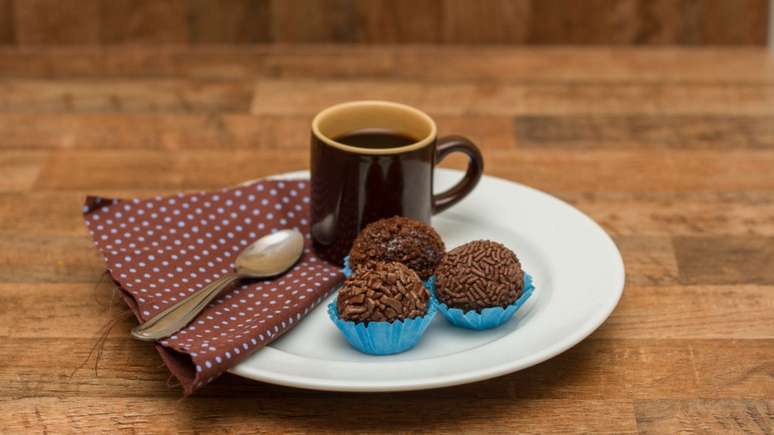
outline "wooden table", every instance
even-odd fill
[[[0,432],[190,431],[299,432],[376,431],[677,432],[774,431],[774,62],[763,49],[541,49],[390,47],[279,46],[244,48],[7,49],[0,51]],[[522,182],[570,201],[609,230],[623,254],[627,272],[624,298],[610,319],[588,339],[562,355],[530,369],[477,384],[422,392],[365,395],[305,391],[252,382],[227,374],[192,397],[181,400],[153,348],[127,336],[135,321],[121,315],[125,307],[114,296],[80,220],[80,206],[85,193],[131,196],[226,186],[260,176],[307,167],[308,124],[314,112],[337,101],[382,97],[415,105],[436,116],[442,133],[466,134],[483,147],[487,173]],[[104,325],[117,318],[100,355],[90,353]]]

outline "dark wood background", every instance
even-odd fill
[[[124,44],[199,44],[214,43],[237,44],[262,43],[409,43],[590,44],[765,45],[767,37],[768,0],[387,0],[0,0],[0,45],[76,44],[97,45]]]

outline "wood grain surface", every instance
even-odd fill
[[[396,46],[378,48],[321,46],[235,48],[133,47],[118,51],[96,48],[0,49],[0,432],[376,432],[458,432],[771,433],[774,429],[774,123],[774,63],[764,49],[529,49]],[[590,338],[557,357],[521,372],[474,384],[431,391],[367,395],[302,391],[226,376],[184,401],[152,347],[128,338],[133,323],[108,280],[80,221],[80,204],[86,193],[132,197],[220,187],[257,177],[307,167],[308,124],[313,113],[333,102],[363,97],[396,99],[424,108],[436,118],[441,132],[467,135],[481,146],[489,174],[529,184],[566,200],[593,217],[611,234],[625,258],[627,286],[617,311]],[[204,39],[218,39],[222,31],[261,37],[229,24],[238,14],[223,13]],[[161,21],[175,2],[147,2]],[[114,320],[101,352],[91,352],[105,325]],[[58,2],[34,1],[49,13],[67,13],[47,7]],[[91,30],[83,29],[62,35],[78,40]],[[459,168],[465,161],[451,159],[446,165]],[[244,14],[260,13],[242,3]],[[140,21],[123,30],[141,29]]]
[[[101,45],[132,44],[149,45],[176,43],[206,44],[301,43],[329,43],[338,42],[372,44],[428,43],[433,44],[531,44],[542,45],[565,44],[590,45],[766,45],[769,0],[488,0],[484,1],[458,0],[0,0],[0,44],[27,46],[54,45]]]

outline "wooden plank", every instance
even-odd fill
[[[774,194],[769,192],[689,193],[673,193],[669,192],[657,193],[646,192],[638,193],[616,193],[594,192],[574,193],[562,192],[561,197],[590,215],[609,232],[616,235],[655,236],[705,236],[710,235],[727,236],[774,236]]]
[[[556,192],[709,192],[766,191],[774,188],[774,182],[767,172],[774,164],[774,153],[763,151],[725,152],[707,151],[567,151],[522,150],[517,152],[503,151],[490,151],[485,156],[488,174],[513,179],[541,189]]]
[[[716,0],[670,0],[664,1],[642,0],[595,0],[580,2],[564,0],[532,1],[528,42],[535,44],[651,44],[716,45],[721,44],[766,45],[768,1],[764,0],[748,0],[732,3]]]
[[[100,8],[101,2],[97,0],[64,1],[58,0],[25,0],[23,1],[15,1],[13,7],[15,14],[15,40],[22,45],[29,45],[52,44],[59,45],[82,44],[98,44],[100,39]]]
[[[47,155],[47,152],[27,152],[3,151],[0,155],[0,188],[0,192],[13,192],[28,191],[32,186],[40,173],[41,167]]]
[[[101,16],[100,39],[103,44],[121,44],[126,43],[145,44],[183,43],[188,41],[187,12],[185,0],[110,0],[100,8]]]
[[[97,78],[101,79],[134,77],[145,78],[153,77],[234,79],[254,78],[257,71],[261,70],[265,55],[259,47],[254,50],[232,46],[206,46],[188,47],[165,45],[152,46],[124,45],[118,50],[101,47],[77,47],[43,46],[33,49],[0,49],[0,76],[15,78]]]
[[[626,277],[627,283],[637,285],[658,285],[673,284],[677,282],[678,268],[671,240],[667,237],[629,236],[615,236],[615,242],[622,254],[626,268]]]
[[[86,237],[85,228],[82,218],[81,211],[86,194],[91,194],[108,197],[133,198],[145,198],[160,195],[177,193],[177,190],[152,189],[144,190],[120,190],[102,189],[95,187],[85,192],[78,191],[56,192],[0,192],[0,236],[7,234],[11,235],[26,234],[40,236],[69,236]]]
[[[575,397],[585,400],[686,399],[701,397],[712,399],[767,399],[774,385],[770,373],[774,344],[771,340],[615,340],[591,339],[540,365],[492,380],[440,390],[401,393],[401,397],[429,400],[459,398],[525,400],[556,399]],[[127,338],[132,322],[122,320],[107,339],[95,374],[95,354],[90,354],[104,325],[88,331],[81,327],[79,332],[89,338],[65,338],[7,337],[0,341],[0,353],[7,362],[0,370],[0,397],[34,397],[38,396],[79,397],[178,397],[179,390],[168,387],[166,380],[169,374],[151,345]],[[343,397],[334,393],[310,393],[305,391],[271,386],[225,375],[199,393],[203,397],[278,398],[302,398],[308,395]],[[104,314],[84,325],[91,327],[101,319],[109,319],[110,315]]]
[[[0,113],[0,149],[124,149],[179,150],[202,149],[227,151],[237,148],[254,150],[289,149],[308,150],[311,119],[308,115],[290,116],[256,115],[233,113],[184,114],[110,113]],[[459,134],[467,136],[481,147],[489,149],[512,149],[515,143],[510,117],[444,116],[436,118],[441,134]]]
[[[735,433],[766,434],[771,433],[774,423],[774,400],[636,400],[635,404],[638,432],[645,434],[677,433],[682,432],[721,433]]]
[[[303,169],[308,166],[308,151],[268,150],[258,153],[246,150],[237,150],[228,152],[206,151],[194,151],[182,153],[159,151],[115,151],[107,151],[53,152],[47,161],[35,186],[38,190],[90,190],[98,186],[102,189],[165,189],[194,190],[229,186],[265,176]]]
[[[635,114],[729,114],[770,115],[774,107],[774,85],[752,84],[729,84],[603,83],[539,83],[502,85],[491,83],[466,84],[395,82],[366,80],[353,81],[261,80],[256,87],[251,113],[260,114],[312,114],[337,102],[360,99],[364,94],[376,99],[400,101],[423,109],[434,114],[459,115],[465,114],[488,115],[552,114],[600,114],[624,112]]]
[[[622,298],[613,314],[595,334],[595,338],[699,339],[770,339],[774,338],[774,317],[770,315],[774,308],[774,287],[749,285],[701,286],[677,286],[673,285],[641,286],[628,283]]]
[[[639,1],[637,6],[639,18],[637,25],[637,31],[635,35],[635,41],[642,44],[680,44],[694,46],[700,45],[702,37],[701,21],[706,1],[674,0],[654,0],[650,1]]]
[[[655,114],[651,115],[607,115],[591,116],[583,115],[561,116],[518,116],[513,120],[519,147],[533,147],[557,149],[599,149],[603,148],[620,149],[656,149],[663,148],[686,149],[774,149],[774,116],[668,115]]]
[[[16,43],[15,38],[15,20],[13,6],[13,0],[0,0],[0,46],[7,45],[12,45]]]
[[[354,8],[352,0],[269,0],[269,5],[271,16],[269,24],[271,32],[271,38],[274,42],[285,43],[334,42],[354,42],[355,23]]]
[[[381,395],[338,395],[335,401],[321,402],[317,398],[289,400],[278,399],[250,401],[239,398],[211,399],[194,397],[183,401],[153,398],[123,399],[107,402],[96,399],[83,399],[31,398],[2,402],[8,414],[16,417],[4,426],[11,432],[49,431],[54,432],[93,432],[102,430],[152,432],[206,431],[251,433],[257,430],[262,433],[339,433],[349,431],[376,433],[413,431],[420,426],[428,431],[455,432],[463,426],[467,432],[491,431],[492,420],[503,414],[511,415],[511,420],[498,426],[503,431],[539,432],[543,430],[561,432],[574,431],[635,433],[636,427],[631,402],[606,400],[584,402],[570,399],[516,403],[510,400],[473,402],[463,408],[456,406],[456,400],[432,401],[415,400],[387,401]],[[350,411],[338,413],[336,418],[331,418],[331,412],[337,409]]]
[[[576,44],[632,44],[637,38],[637,0],[620,0],[616,1],[602,0],[587,0],[581,3],[564,0],[532,1],[528,42],[535,44],[565,44],[571,41]]]
[[[401,78],[410,74],[405,65],[401,65],[401,55],[404,51],[401,46],[391,46],[385,49],[376,49],[363,45],[339,45],[340,49],[331,49],[331,45],[294,45],[294,49],[282,52],[274,50],[268,51],[265,55],[265,63],[258,73],[265,78],[303,77],[312,78],[348,78],[383,77]]]
[[[441,41],[441,34],[443,13],[442,0],[373,0],[366,2],[354,2],[358,19],[359,31],[356,37],[358,42],[383,44],[388,43],[436,43]]]
[[[516,44],[525,42],[529,31],[531,2],[527,0],[498,0],[488,1],[486,7],[464,0],[444,0],[441,5],[442,11],[443,43],[482,44]]]
[[[234,113],[174,113],[1,113],[0,118],[0,134],[4,139],[0,145],[1,149],[69,149],[164,150],[173,151],[209,149],[226,151],[236,149],[262,150],[271,149],[293,149],[306,150],[309,145],[309,133],[311,120],[307,117],[288,117],[258,116]],[[508,126],[505,120],[500,125]],[[509,131],[502,132],[507,135]]]
[[[247,0],[188,0],[188,24],[190,42],[194,44],[208,43],[231,44],[240,44],[264,42],[268,41],[270,37],[270,15],[269,2],[263,1],[259,2]]]
[[[602,327],[593,335],[593,339],[774,339],[774,319],[770,314],[774,306],[774,287],[749,285],[699,286],[643,286],[628,284],[618,307]],[[93,277],[95,282],[69,283],[46,283],[32,282],[0,284],[5,314],[0,320],[0,336],[19,338],[92,338],[109,320],[116,319],[126,308],[123,303],[113,292],[114,287],[110,279],[106,275]],[[127,318],[116,325],[111,334],[115,338],[126,338],[129,330],[135,323],[134,319]],[[23,309],[34,305],[35,310]],[[61,295],[68,295],[64,301]]]
[[[534,47],[508,48],[492,46],[482,46],[475,49],[449,46],[443,47],[410,46],[395,49],[398,63],[397,73],[399,77],[419,78],[437,83],[441,81],[490,81],[494,83],[537,82],[560,80],[577,82],[678,83],[699,81],[704,82],[770,81],[774,63],[770,56],[761,56],[762,50],[750,48],[743,49],[737,48],[732,54],[723,49],[698,49],[689,51],[666,48],[639,48],[635,50],[612,47],[595,48],[577,47]]]
[[[732,3],[721,0],[706,0],[701,22],[702,30],[702,43],[709,45],[734,44],[745,44],[766,45],[769,29],[769,16],[768,11],[772,4],[765,0],[745,0]]]
[[[170,112],[245,111],[250,104],[251,88],[249,82],[242,81],[189,80],[169,79],[143,80],[0,80],[0,111],[11,112]]]
[[[85,235],[85,230],[80,213],[81,207],[85,196],[79,192],[57,193],[53,194],[47,193],[9,192],[0,194],[0,235],[10,234],[61,235]]]
[[[40,236],[33,234],[4,234],[0,241],[0,282],[30,283],[35,282],[97,282],[104,270],[104,266],[98,253],[93,247],[91,241],[85,234],[81,236]]]
[[[743,350],[748,342],[744,340],[714,342],[718,349],[711,351],[703,347],[688,345],[692,358],[692,368],[697,379],[698,393],[693,397],[711,398],[771,399],[774,388],[774,379],[772,371],[774,343],[770,340],[756,340],[755,349]]]
[[[493,151],[485,152],[486,170],[488,174],[515,180],[549,192],[631,192],[635,193],[668,192],[736,192],[745,190],[766,191],[774,188],[774,182],[766,171],[774,165],[774,153],[766,151],[721,152],[715,151],[605,151],[530,150],[510,151]],[[706,173],[713,173],[709,178]]]
[[[111,337],[128,338],[128,332],[136,323],[133,317],[122,315],[128,310],[109,276],[105,274],[95,283],[57,283],[44,284],[33,282],[0,283],[0,293],[3,303],[3,317],[0,321],[0,337],[13,338],[65,337],[70,338],[96,339],[104,326],[114,320],[119,321],[110,332]]]
[[[472,49],[458,46],[391,45],[387,46],[312,44],[287,46],[266,44],[245,46],[167,46],[122,46],[120,50],[107,50],[97,47],[71,47],[41,46],[34,49],[0,48],[0,76],[38,78],[116,77],[237,78],[273,77],[357,79],[372,78],[419,80],[425,82],[478,82],[484,80],[496,83],[540,82],[551,81],[653,83],[716,82],[774,83],[774,61],[765,48],[697,48],[689,50],[670,48],[639,48],[635,50],[611,47],[562,47],[540,48],[495,46],[482,46]]]
[[[774,166],[774,153],[766,151],[723,152],[711,151],[540,151],[534,150],[512,151],[484,149],[487,174],[515,180],[550,192],[630,192],[637,193],[660,192],[736,192],[744,190],[765,191],[774,189],[774,181],[767,171]],[[306,168],[309,153],[305,150],[268,150],[258,153],[246,150],[222,151],[194,151],[179,153],[143,150],[130,151],[106,150],[52,151],[35,186],[36,190],[85,190],[99,186],[104,189],[195,189],[231,185],[257,177]],[[453,166],[458,167],[464,161],[455,159]],[[144,173],[142,178],[135,177],[138,172]],[[713,177],[705,176],[712,171]]]
[[[488,4],[486,8],[469,7],[453,0],[389,1],[316,0],[300,3],[269,0],[255,3],[270,4],[271,19],[257,22],[263,24],[273,24],[272,40],[279,42],[429,43],[446,42],[469,44],[492,43],[518,43],[571,45],[590,44],[603,45],[682,44],[687,45],[748,44],[765,45],[766,40],[768,3],[764,0],[745,0],[730,4],[721,0],[589,0],[580,3],[566,0],[503,2]],[[157,39],[160,31],[177,38],[184,36],[185,24],[181,16],[186,10],[201,17],[218,16],[220,7],[231,8],[223,2],[200,3],[190,0],[167,0],[152,9],[140,1],[135,11],[127,10],[122,3],[96,1],[92,4],[102,12],[104,20],[95,24],[112,35],[109,40],[153,42],[170,42],[165,38]],[[38,25],[34,27],[42,40],[56,42],[60,34],[77,33],[81,22],[61,19],[62,12],[56,13],[39,6],[26,13],[29,20],[53,21],[56,25]],[[239,33],[223,42],[236,43],[251,43],[254,33]],[[79,12],[77,5],[74,12],[64,11],[66,18]],[[168,24],[168,29],[160,29],[152,23]],[[131,19],[115,21],[124,12]],[[75,40],[80,43],[95,43],[99,40]],[[160,16],[170,17],[169,21],[157,22]]]
[[[674,246],[680,272],[679,281],[685,284],[770,284],[774,283],[774,237],[742,236],[729,237],[725,236],[686,237],[674,237]]]

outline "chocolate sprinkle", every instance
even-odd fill
[[[350,264],[352,268],[356,269],[373,261],[396,261],[404,264],[417,273],[422,280],[429,278],[433,273],[445,250],[444,243],[436,231],[428,225],[416,220],[397,216],[387,219],[383,219],[370,224],[355,239],[350,255]]]
[[[436,271],[436,294],[440,301],[450,307],[467,311],[499,306],[506,307],[517,300],[523,289],[524,272],[516,255],[502,244],[491,241],[482,240],[467,243],[452,250],[441,261]]]
[[[337,298],[337,309],[342,319],[358,322],[401,320],[425,315],[427,311],[429,298],[429,294],[416,273],[401,263],[390,262],[388,263],[373,263],[359,269],[343,283]]]

